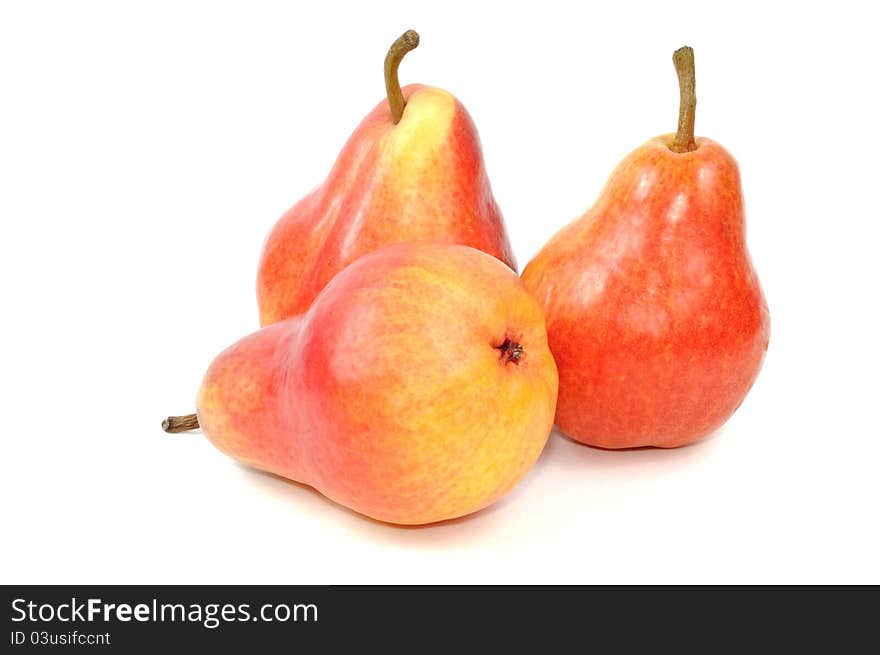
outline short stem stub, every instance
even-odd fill
[[[393,124],[399,123],[406,103],[401,88],[398,77],[398,68],[405,54],[417,47],[419,43],[419,34],[413,30],[408,30],[393,43],[386,56],[384,64],[384,72],[387,98],[390,106]]]
[[[697,147],[694,136],[695,112],[696,105],[694,52],[690,46],[684,46],[673,53],[673,62],[678,76],[680,91],[680,103],[678,129],[674,140],[670,147],[674,152],[681,153],[695,151]]]
[[[191,414],[182,416],[170,416],[162,422],[162,429],[168,433],[176,433],[198,429],[200,426],[197,414]]]

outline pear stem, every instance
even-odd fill
[[[670,146],[671,150],[677,153],[691,152],[698,148],[694,137],[695,111],[696,107],[694,51],[690,46],[684,46],[673,53],[673,62],[678,76],[680,92],[680,102],[678,128],[674,141]]]
[[[408,30],[397,39],[391,46],[386,56],[384,64],[384,73],[387,97],[391,111],[393,124],[399,123],[406,104],[398,78],[398,68],[404,56],[410,51],[417,47],[419,43],[419,35],[413,30]]]
[[[182,416],[170,416],[162,422],[162,429],[168,433],[178,433],[191,430],[198,429],[200,426],[197,414],[191,414]]]

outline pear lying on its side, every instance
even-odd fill
[[[543,313],[512,270],[493,257],[466,246],[414,242],[389,246],[364,256],[335,277],[304,315],[280,322],[251,334],[219,355],[208,370],[198,396],[198,421],[211,442],[224,453],[253,466],[312,486],[328,497],[374,519],[401,524],[427,524],[475,512],[503,496],[525,475],[540,454],[552,427],[558,384],[556,368],[547,344]]]

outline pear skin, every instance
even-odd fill
[[[548,347],[542,311],[511,269],[485,253],[466,246],[413,242],[385,247],[364,256],[337,275],[304,314],[261,329],[228,348],[211,363],[198,395],[198,420],[210,441],[223,452],[251,466],[310,485],[335,501],[375,519],[396,524],[426,524],[476,512],[502,497],[525,475],[540,454],[552,427],[558,384],[556,367]]]

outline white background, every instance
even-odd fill
[[[410,3],[6,2],[0,11],[0,273],[3,280],[0,579],[5,583],[778,582],[880,582],[878,379],[878,119],[876,22],[859,5],[839,2],[826,12],[804,4],[692,3]],[[302,488],[242,467],[219,453],[199,434],[168,436],[158,426],[164,415],[191,411],[202,374],[216,353],[257,326],[254,275],[263,237],[280,214],[323,178],[355,124],[383,97],[382,63],[387,46],[406,28],[417,28],[423,41],[401,66],[401,81],[435,84],[454,92],[470,110],[481,134],[488,170],[522,268],[549,236],[592,203],[615,163],[649,137],[675,129],[678,95],[671,53],[685,42],[696,48],[699,134],[719,140],[739,159],[746,196],[749,246],[772,310],[772,339],[764,368],[745,404],[719,433],[699,445],[672,451],[605,452],[552,436],[537,466],[506,499],[476,516],[433,527],[406,530],[369,521]]]

